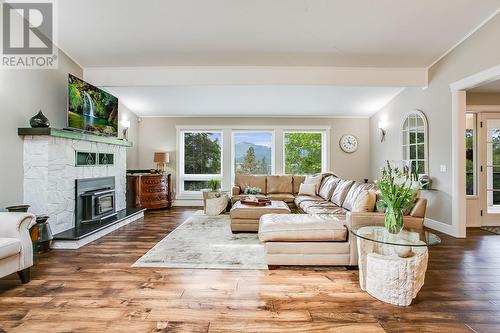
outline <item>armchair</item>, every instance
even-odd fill
[[[31,214],[27,213],[0,212],[0,278],[16,272],[23,283],[27,283],[30,279],[30,268],[33,264],[33,256],[32,243],[29,230],[35,223],[35,216]]]

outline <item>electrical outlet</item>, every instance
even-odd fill
[[[446,172],[447,170],[447,169],[446,165],[440,165],[440,172]]]

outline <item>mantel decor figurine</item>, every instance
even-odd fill
[[[50,123],[47,117],[43,114],[41,110],[39,112],[30,119],[30,126],[33,128],[46,128],[50,127]]]

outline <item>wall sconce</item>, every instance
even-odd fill
[[[122,125],[122,130],[123,138],[126,142],[128,139],[128,129],[129,129],[131,124],[129,120],[127,119],[123,119],[121,123]]]
[[[381,120],[378,124],[378,126],[380,134],[380,142],[383,142],[385,139],[386,134],[385,125]]]

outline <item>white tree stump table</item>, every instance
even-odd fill
[[[382,226],[364,226],[359,228],[352,228],[351,232],[357,237],[359,276],[360,288],[374,297],[384,302],[400,306],[409,306],[424,284],[428,261],[428,245],[435,245],[440,243],[439,237],[428,232],[403,231],[398,235],[391,234]]]

